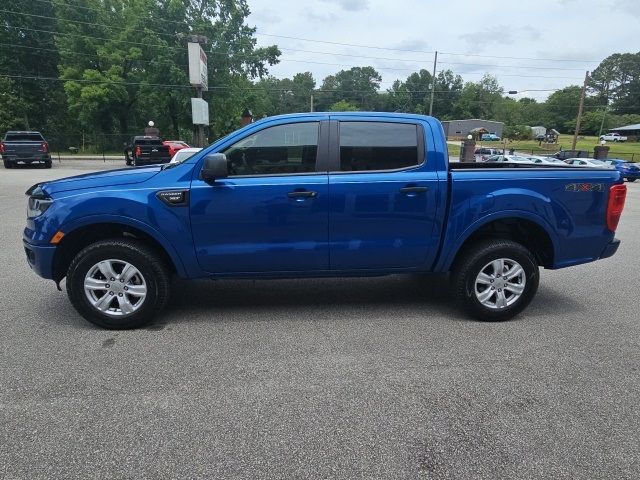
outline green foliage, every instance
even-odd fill
[[[345,100],[341,100],[337,102],[336,102],[329,107],[327,111],[335,112],[356,111],[358,110],[357,106]]]
[[[503,132],[503,137],[512,140],[529,140],[533,138],[531,127],[524,125],[506,125]]]
[[[379,73],[372,67],[354,67],[348,70],[342,70],[335,75],[331,75],[325,78],[318,94],[317,111],[328,110],[330,106],[338,101],[343,100],[357,106],[358,110],[375,110],[380,107],[378,93],[380,83],[382,79]]]

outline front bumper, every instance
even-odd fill
[[[46,279],[53,279],[53,264],[56,246],[49,246],[35,245],[23,240],[24,249],[27,257],[27,261],[31,269],[40,276]]]
[[[616,239],[614,239],[606,245],[601,254],[599,258],[601,259],[608,258],[614,255],[617,251],[620,245],[620,240]]]

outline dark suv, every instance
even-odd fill
[[[39,132],[29,131],[8,131],[0,144],[0,152],[5,168],[12,168],[19,163],[30,164],[36,162],[44,164],[45,168],[51,168],[52,162],[48,143]]]
[[[558,152],[551,156],[560,160],[566,160],[570,158],[590,158],[592,154],[588,151],[578,150],[562,150]]]

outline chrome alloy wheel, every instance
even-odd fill
[[[147,293],[146,281],[140,271],[134,266],[126,261],[115,259],[107,259],[99,262],[89,269],[84,280],[84,290],[89,301],[95,309],[107,315],[120,317],[130,315],[139,309],[144,303]]]
[[[476,278],[475,283],[475,295],[479,302],[485,306],[494,309],[503,309],[515,303],[522,295],[525,289],[526,281],[525,271],[519,263],[513,260],[505,258],[501,258],[493,261],[484,266]]]

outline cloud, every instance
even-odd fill
[[[431,49],[427,42],[421,39],[406,39],[393,45],[394,49],[404,50],[421,51],[426,51]]]
[[[483,51],[486,46],[494,44],[499,45],[511,45],[515,41],[512,32],[515,28],[504,25],[497,25],[477,32],[469,33],[459,36],[459,38],[465,41],[468,45],[468,52],[476,52]]]
[[[368,0],[321,0],[325,3],[333,3],[339,5],[343,10],[353,12],[359,11],[363,11],[368,9]]]
[[[252,20],[256,23],[265,24],[275,24],[281,22],[282,18],[272,11],[265,9],[261,9],[259,10],[251,12],[251,16]]]
[[[338,19],[338,15],[334,13],[330,12],[323,14],[316,13],[310,10],[305,13],[307,19],[313,22],[318,22],[323,23],[334,22]]]

